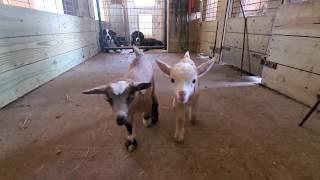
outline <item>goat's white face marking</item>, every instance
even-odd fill
[[[189,63],[181,62],[177,64],[171,69],[170,76],[173,87],[174,93],[178,101],[182,103],[186,103],[190,100],[189,99],[193,94],[195,90],[195,86],[196,86],[198,80],[197,75],[197,71],[195,66]]]
[[[111,83],[110,86],[111,87],[114,94],[116,95],[120,95],[129,87],[129,83],[126,81],[117,81],[119,82]]]

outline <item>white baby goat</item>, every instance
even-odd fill
[[[172,67],[165,63],[160,61],[156,61],[157,65],[158,65],[162,72],[169,76],[173,85],[174,97],[173,101],[173,105],[175,112],[176,126],[174,138],[178,142],[184,141],[184,128],[186,120],[185,120],[187,115],[193,124],[196,120],[196,115],[198,106],[199,94],[199,78],[206,74],[213,65],[215,60],[210,60],[196,67],[195,63],[190,59],[189,52],[186,52],[184,56],[177,64]]]

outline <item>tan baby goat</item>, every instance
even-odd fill
[[[144,125],[148,126],[154,124],[158,121],[158,102],[155,93],[154,81],[153,74],[153,68],[151,63],[137,47],[134,47],[134,49],[136,56],[130,65],[128,71],[124,77],[116,80],[106,85],[104,85],[87,90],[82,93],[87,94],[100,94],[104,95],[112,108],[116,121],[119,126],[125,126],[128,132],[128,134],[126,146],[128,151],[132,151],[136,148],[137,144],[135,133],[135,125],[133,117],[135,113],[143,112],[143,121]]]
[[[196,67],[195,63],[190,59],[189,52],[186,52],[183,58],[176,64],[172,67],[165,63],[160,61],[156,61],[158,65],[162,72],[169,76],[173,85],[174,97],[173,101],[173,105],[175,112],[176,126],[174,138],[178,142],[184,141],[184,129],[186,120],[186,116],[194,123],[196,119],[196,115],[198,106],[199,94],[199,78],[206,74],[213,65],[215,60],[210,60]]]

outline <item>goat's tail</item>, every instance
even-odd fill
[[[134,50],[136,56],[139,56],[144,54],[137,46],[133,46],[133,50]]]

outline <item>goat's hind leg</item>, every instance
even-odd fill
[[[152,116],[152,123],[155,124],[157,123],[159,119],[158,102],[157,96],[156,96],[154,91],[153,90],[152,97],[152,114],[151,112]]]
[[[145,105],[146,106],[143,114],[143,123],[146,127],[150,127],[152,123],[152,101],[150,100],[148,100]]]
[[[146,106],[143,118],[143,124],[147,127],[148,127],[152,124],[156,124],[159,118],[158,105],[158,100],[155,94],[154,86],[151,88],[153,88],[151,92],[151,99],[148,99],[146,102]]]

